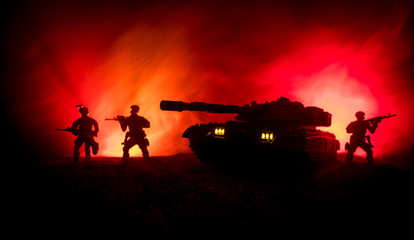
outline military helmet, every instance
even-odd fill
[[[364,118],[365,114],[364,112],[360,111],[358,111],[358,113],[357,111],[355,115],[357,119],[359,119]]]
[[[83,107],[83,106],[79,108],[79,112],[83,115],[87,115],[89,112],[88,108],[87,107]]]
[[[132,105],[131,108],[131,112],[138,112],[140,108],[139,107],[138,105]]]

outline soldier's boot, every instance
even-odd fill
[[[74,162],[77,163],[79,160],[79,154],[80,156],[79,148],[76,148],[75,146],[73,154],[74,158]]]
[[[367,155],[366,159],[367,159],[369,165],[374,165],[373,153],[371,149],[370,151],[367,151]]]
[[[91,159],[90,148],[85,146],[85,159],[86,161],[90,161]]]
[[[150,160],[149,153],[147,147],[149,146],[149,142],[147,138],[144,138],[144,144],[140,145],[139,146],[142,152],[144,159],[144,160],[148,161]]]
[[[129,152],[124,150],[122,160],[125,161],[129,159]]]
[[[349,151],[348,152],[346,158],[346,165],[347,165],[351,164],[353,157],[353,152]]]
[[[148,161],[149,159],[150,161],[149,153],[147,149],[145,148],[141,150],[143,151],[142,152],[144,160]]]

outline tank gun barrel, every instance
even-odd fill
[[[211,104],[202,102],[194,102],[188,103],[180,101],[174,101],[165,100],[161,101],[160,106],[161,110],[174,111],[179,111],[179,112],[187,110],[190,111],[200,111],[212,113],[233,113],[237,114],[239,113],[241,108],[240,106],[232,105]]]

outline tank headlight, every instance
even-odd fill
[[[216,129],[215,127],[214,134],[217,136],[224,136],[225,132],[225,128],[221,127],[217,127]]]
[[[273,132],[267,131],[261,133],[261,137],[262,141],[267,142],[273,142],[274,138],[274,136]]]

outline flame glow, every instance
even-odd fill
[[[2,84],[4,102],[9,102],[7,115],[28,145],[43,155],[71,155],[74,138],[53,130],[57,127],[65,127],[77,118],[76,104],[83,104],[90,108],[90,115],[99,122],[101,130],[97,139],[101,146],[100,155],[121,156],[123,135],[118,123],[102,120],[117,115],[129,115],[129,106],[136,103],[141,107],[140,114],[151,122],[151,128],[146,131],[150,142],[150,155],[167,155],[189,151],[187,140],[181,138],[182,131],[196,122],[223,121],[230,120],[233,115],[163,112],[158,108],[162,99],[243,105],[254,100],[260,102],[276,100],[280,95],[303,102],[305,106],[318,106],[333,114],[333,125],[325,130],[335,133],[342,147],[349,137],[345,132],[346,125],[354,119],[355,111],[365,111],[367,118],[390,112],[398,114],[396,118],[384,121],[373,138],[375,154],[392,154],[399,151],[410,151],[413,140],[413,128],[406,119],[414,116],[413,108],[406,108],[414,102],[411,97],[413,93],[412,77],[406,67],[412,60],[411,26],[412,7],[408,2],[360,3],[319,3],[298,7],[293,3],[270,3],[265,1],[256,3],[184,3],[175,5],[171,3],[132,5],[126,2],[118,1],[97,6],[80,2],[27,5],[13,10],[8,16],[8,56],[13,56],[9,61],[12,67],[7,74],[17,81]],[[130,155],[140,155],[138,147]],[[40,140],[33,143],[32,138]]]

